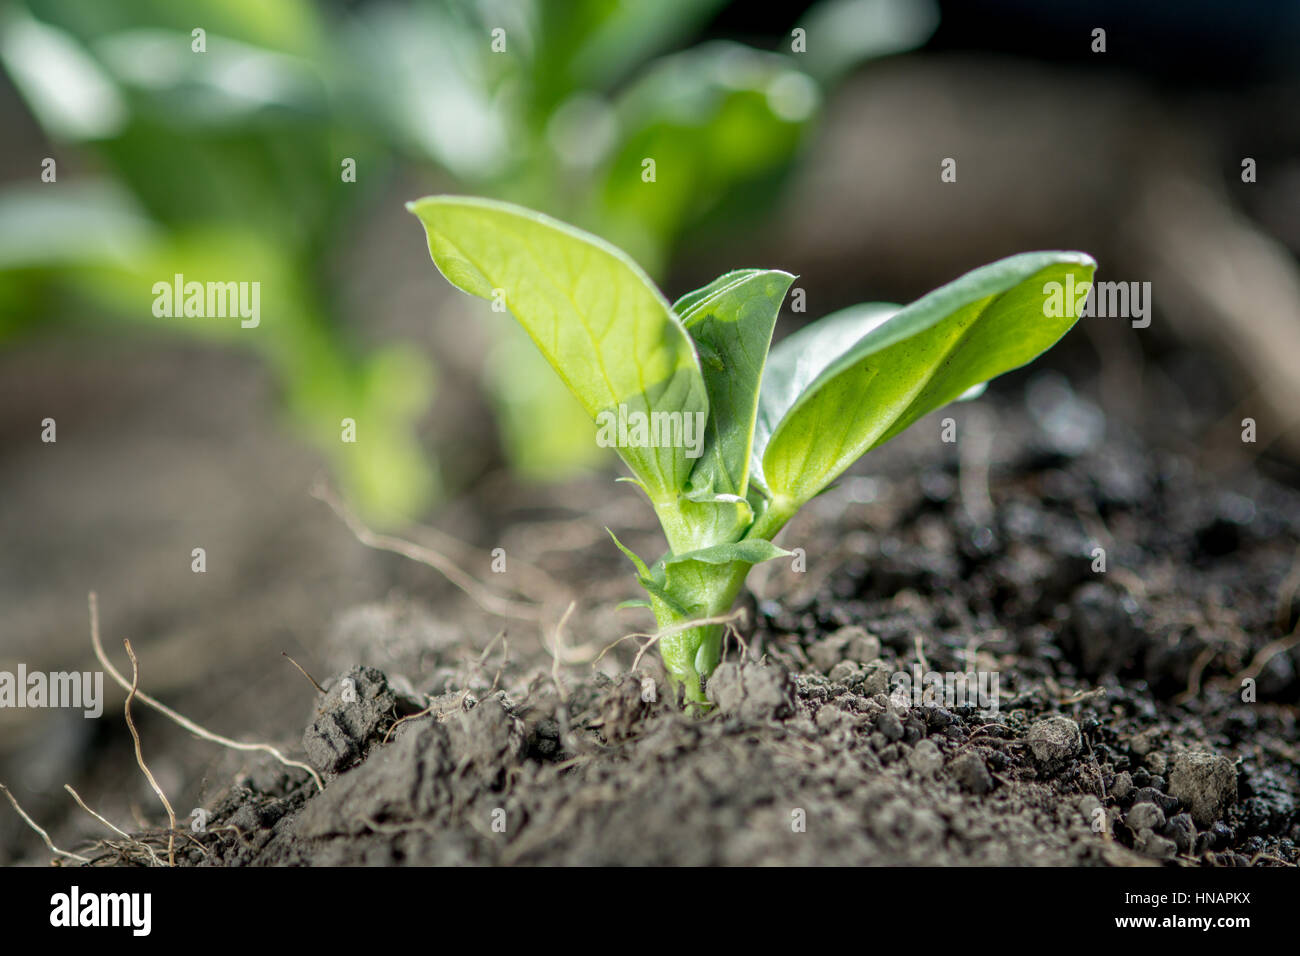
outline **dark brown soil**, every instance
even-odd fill
[[[782,544],[806,549],[807,571],[772,565],[755,572],[745,655],[734,643],[708,689],[718,708],[706,720],[684,717],[667,699],[651,654],[632,675],[627,645],[605,658],[615,675],[585,667],[552,668],[527,628],[494,636],[497,622],[476,610],[452,620],[399,593],[343,615],[321,653],[334,675],[306,719],[303,747],[326,781],[324,789],[268,760],[231,762],[213,773],[207,828],[182,845],[181,858],[194,864],[833,864],[1276,865],[1299,860],[1296,646],[1300,493],[1282,465],[1250,458],[1201,460],[1178,434],[1179,415],[1198,417],[1195,401],[1169,411],[1169,431],[1136,435],[1104,412],[1096,390],[1077,397],[1056,372],[1017,375],[979,403],[944,410],[871,457],[788,528]],[[1000,682],[996,711],[946,701],[919,704],[891,697],[893,676],[917,665],[934,672],[993,672]],[[601,601],[633,596],[616,552],[596,535],[603,517],[576,516],[596,531],[547,571]],[[513,534],[554,525],[555,511],[527,514],[485,491]],[[600,646],[647,622],[612,624],[579,613],[570,628]],[[1196,396],[1197,369],[1174,366],[1178,394]],[[938,441],[940,417],[956,419],[959,442]],[[464,621],[479,621],[474,648],[465,647]],[[121,862],[131,855],[101,848],[99,863]],[[1106,571],[1094,570],[1098,547],[1105,550]]]

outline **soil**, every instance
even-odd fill
[[[806,551],[806,571],[779,562],[755,570],[748,619],[707,688],[716,710],[703,720],[680,713],[650,653],[632,673],[632,641],[618,646],[595,665],[554,666],[536,636],[472,608],[458,612],[399,592],[341,615],[317,654],[332,675],[303,718],[302,746],[325,786],[268,758],[231,755],[207,773],[207,828],[178,843],[178,861],[197,865],[362,864],[930,864],[1275,866],[1300,862],[1297,741],[1300,500],[1295,473],[1249,448],[1203,456],[1186,438],[1223,412],[1203,367],[1174,358],[1142,394],[1162,399],[1139,435],[1116,412],[1099,382],[1072,390],[1055,370],[1010,375],[979,402],[941,411],[871,456],[792,524],[780,542]],[[630,578],[598,526],[632,526],[630,545],[653,551],[651,527],[620,485],[600,499],[629,498],[617,516],[517,505],[488,487],[463,505],[500,524],[481,540],[543,540],[532,557],[590,602],[568,622],[575,658],[649,622],[586,611],[632,596]],[[997,674],[997,709],[896,694],[895,674],[922,671]],[[99,845],[96,863],[139,862],[139,847]],[[939,440],[942,417],[955,419],[958,442]],[[584,547],[564,546],[557,528],[586,538]]]

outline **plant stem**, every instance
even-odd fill
[[[759,515],[744,535],[745,539],[772,541],[779,532],[802,505],[789,498],[777,498],[770,501],[767,508]]]
[[[674,631],[659,638],[660,653],[673,686],[681,686],[688,704],[696,707],[702,712],[710,706],[703,685],[720,660],[724,625],[716,623]],[[725,565],[698,565],[698,578],[683,603],[690,610],[686,615],[652,596],[651,604],[661,631],[679,627],[689,621],[719,617],[729,613],[753,565],[738,561]],[[797,503],[783,499],[773,500],[747,531],[744,538],[771,540],[797,510]],[[682,553],[699,544],[689,541],[690,529],[673,506],[661,506],[656,509],[673,553]]]
[[[687,701],[705,710],[709,706],[703,685],[720,660],[724,625],[719,622],[676,631],[662,637],[659,643],[660,653],[674,686],[680,684],[684,689]],[[677,627],[690,621],[721,617],[731,610],[752,565],[744,562],[734,562],[728,565],[708,566],[707,577],[696,596],[700,601],[687,616],[659,601],[651,601],[661,630]]]

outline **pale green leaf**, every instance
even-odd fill
[[[492,300],[501,298],[593,420],[602,421],[602,412],[617,418],[621,404],[629,417],[657,412],[683,416],[708,413],[707,394],[692,341],[658,289],[626,255],[596,237],[532,211],[501,202],[468,197],[435,196],[407,204],[425,225],[432,260],[449,282],[468,293]],[[621,442],[616,449],[654,500],[668,500],[682,489],[695,463],[681,441]]]

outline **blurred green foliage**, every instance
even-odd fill
[[[722,7],[721,0],[552,0],[318,4],[300,0],[18,0],[0,20],[0,60],[52,143],[86,157],[87,173],[52,186],[37,179],[0,190],[0,341],[25,333],[82,302],[105,314],[255,350],[278,375],[290,422],[324,451],[351,498],[375,523],[392,524],[414,516],[436,499],[439,479],[415,432],[433,397],[434,371],[401,344],[365,351],[355,340],[360,317],[340,314],[340,279],[330,271],[356,209],[382,191],[387,177],[406,167],[436,166],[470,192],[500,196],[551,213],[605,236],[660,274],[684,231],[737,229],[760,214],[806,140],[827,86],[864,57],[904,50],[923,41],[936,24],[932,7],[909,0],[823,0],[800,24],[809,53],[761,51],[723,40],[690,45]],[[587,419],[516,325],[484,309],[498,342],[485,374],[507,457],[527,477],[556,477],[603,460]],[[228,319],[178,323],[151,315],[151,286],[180,272],[188,278],[261,281],[263,323],[254,331]],[[340,442],[340,421],[358,420],[361,443]],[[339,174],[344,156],[368,172],[349,184]],[[194,28],[205,30],[206,53],[192,51]],[[654,159],[654,183],[643,179],[645,159]]]

